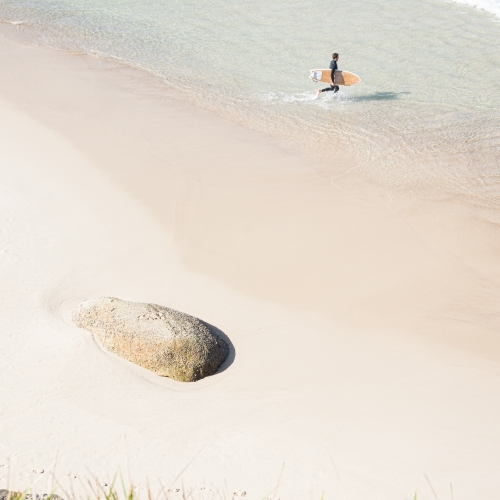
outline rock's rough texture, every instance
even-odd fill
[[[198,380],[215,373],[229,355],[229,345],[211,327],[198,319],[175,310],[153,304],[128,302],[108,297],[98,297],[87,300],[72,310],[72,320],[78,327],[86,329],[94,334],[105,348],[128,360],[154,372],[159,375],[185,382]]]

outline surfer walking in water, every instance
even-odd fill
[[[339,91],[339,86],[335,84],[335,71],[339,69],[338,68],[337,62],[339,58],[339,54],[337,53],[333,53],[332,56],[332,61],[330,62],[331,78],[331,82],[332,82],[331,86],[323,89],[319,89],[317,92],[317,96],[318,96],[323,92],[329,91],[333,91],[335,93]]]

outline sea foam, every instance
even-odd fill
[[[454,0],[455,2],[469,5],[473,7],[487,11],[494,14],[500,18],[500,0]]]

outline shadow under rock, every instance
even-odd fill
[[[226,359],[221,365],[217,371],[214,375],[224,372],[234,361],[236,356],[236,353],[234,345],[226,334],[216,327],[204,321],[200,320],[204,324],[214,333],[224,340],[227,344],[229,348],[229,353]]]

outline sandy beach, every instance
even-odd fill
[[[200,108],[153,75],[113,61],[32,46],[16,39],[14,28],[3,24],[0,28],[0,362],[0,488],[46,490],[57,483],[61,497],[80,496],[121,474],[139,492],[177,487],[193,498],[210,498],[210,488],[226,499],[243,490],[249,499],[371,499],[418,499],[498,499],[500,458],[500,314],[498,305],[500,232],[497,224],[474,216],[457,198],[433,200],[414,192],[385,191],[349,171],[348,154],[334,166]],[[75,327],[70,321],[70,308],[96,295],[159,304],[196,316],[224,331],[234,346],[234,355],[217,374],[192,384],[159,377],[99,348],[89,332]]]

